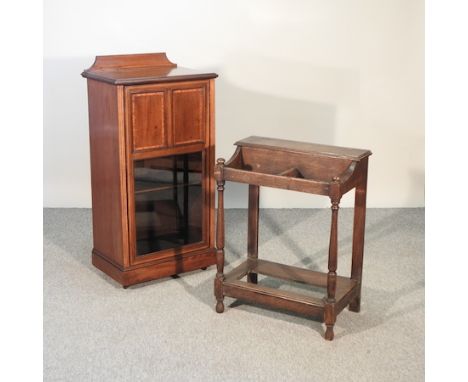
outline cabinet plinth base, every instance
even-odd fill
[[[203,267],[205,268],[216,263],[215,251],[212,247],[200,253],[187,255],[177,259],[172,259],[154,264],[125,270],[120,269],[109,261],[95,250],[92,251],[92,264],[97,268],[125,287],[153,280],[199,269]]]

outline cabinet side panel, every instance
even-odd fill
[[[210,238],[209,242],[212,249],[215,245],[215,190],[214,169],[216,157],[215,156],[215,143],[216,145],[215,136],[215,84],[214,80],[209,80],[209,109],[208,114],[209,122],[208,126],[209,134],[209,156],[209,180],[210,184],[209,189],[210,194],[209,211],[210,221],[209,226]]]
[[[91,175],[92,195],[93,235],[94,247],[100,254],[119,267],[125,267],[128,263],[128,242],[125,170],[125,145],[123,117],[119,113],[123,113],[123,92],[119,87],[96,81],[88,80],[89,125],[90,135]]]

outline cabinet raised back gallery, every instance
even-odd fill
[[[214,80],[218,75],[181,68],[169,61],[164,53],[99,56],[91,67],[81,74],[87,78],[90,142],[93,228],[92,262],[98,268],[124,286],[206,267],[215,263],[214,234],[214,183],[213,179],[215,136],[214,131]]]

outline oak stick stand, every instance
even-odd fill
[[[216,299],[216,311],[221,314],[224,310],[224,296],[235,298],[318,318],[326,324],[325,339],[332,340],[334,336],[334,325],[338,314],[347,306],[354,312],[359,312],[360,307],[366,208],[366,198],[368,159],[372,152],[364,150],[258,137],[250,137],[235,143],[237,148],[231,160],[218,159],[215,168],[218,196],[216,247],[217,271],[214,290]],[[258,258],[259,194],[260,186],[265,186],[328,196],[331,202],[331,222],[328,264],[328,273],[324,273],[277,263]],[[224,189],[225,181],[249,183],[248,235],[248,251],[247,260],[224,275]],[[355,188],[355,198],[351,277],[337,276],[338,252],[338,219],[339,203],[343,195]],[[292,292],[279,290],[258,284],[258,274],[315,286],[324,289],[324,295],[322,299]]]

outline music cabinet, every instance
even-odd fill
[[[87,78],[90,142],[93,230],[92,264],[125,287],[158,278],[206,267],[215,263],[214,234],[214,183],[213,179],[214,157],[214,85],[215,73],[198,72],[179,67],[168,60],[165,53],[98,56],[93,65],[81,74]]]

